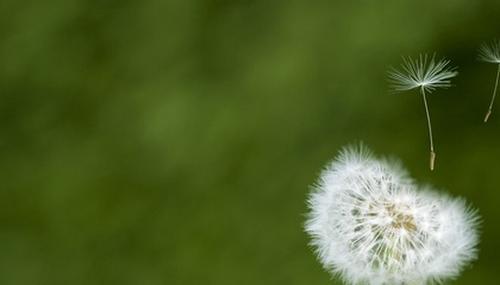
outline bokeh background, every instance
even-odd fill
[[[342,284],[324,271],[314,257],[303,229],[306,195],[321,169],[344,145],[364,140],[375,152],[400,158],[418,182],[431,184],[451,194],[464,197],[480,210],[483,220],[479,260],[465,270],[459,279],[448,284],[497,284],[500,255],[500,186],[500,101],[488,124],[481,123],[493,88],[495,66],[476,61],[477,46],[500,35],[500,1],[436,0],[409,1],[183,0],[104,0],[0,1],[0,285],[29,284],[152,284]],[[403,55],[417,55],[423,51],[448,57],[461,69],[454,88],[436,92],[429,97],[438,157],[436,171],[429,172],[427,134],[422,99],[415,92],[393,95],[387,87],[386,70],[399,64]]]

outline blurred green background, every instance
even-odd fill
[[[480,210],[483,219],[480,259],[449,284],[498,284],[500,217],[498,179],[500,172],[500,101],[487,125],[481,123],[492,92],[496,66],[476,61],[478,45],[499,36],[499,1],[335,1],[171,0],[117,1],[76,0],[28,1],[0,0],[0,239],[0,285],[27,284],[220,284],[339,284],[316,261],[303,228],[306,195],[322,167],[346,144],[363,141],[379,154],[399,157],[417,180],[464,197]],[[402,55],[416,55],[423,51],[448,57],[461,69],[454,88],[436,92],[429,97],[438,159],[435,172],[428,171],[428,146],[424,110],[418,93],[391,94],[386,79],[387,67],[399,65]]]

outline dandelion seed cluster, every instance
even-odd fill
[[[463,200],[451,198],[437,193],[429,188],[419,189],[398,164],[376,159],[365,147],[346,148],[323,172],[309,199],[310,211],[305,230],[310,234],[319,259],[326,269],[342,277],[345,282],[351,284],[422,284],[456,277],[464,266],[476,257],[476,247],[478,240],[476,228],[478,219],[476,212],[467,207]]]

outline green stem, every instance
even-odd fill
[[[493,103],[494,103],[498,87],[498,85],[500,74],[500,64],[498,64],[497,72],[496,77],[494,89],[491,101],[487,112],[484,119],[484,122],[487,122],[492,112]]]
[[[421,92],[423,100],[426,113],[427,123],[429,136],[430,148],[430,171],[434,170],[434,169],[436,154],[434,151],[434,147],[433,138],[432,128],[430,114],[426,97],[426,95],[424,87],[421,87]]]

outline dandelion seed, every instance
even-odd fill
[[[450,198],[436,193],[431,188],[417,189],[404,170],[396,164],[377,159],[364,148],[346,148],[323,172],[308,201],[310,212],[305,226],[319,259],[323,266],[333,274],[338,275],[348,284],[369,284],[373,285],[388,284],[425,284],[431,282],[439,282],[457,277],[464,266],[476,258],[478,240],[477,231],[478,215],[466,205],[463,200]]]
[[[497,91],[500,74],[500,40],[495,40],[491,42],[483,44],[479,49],[479,55],[478,59],[485,62],[497,64],[497,71],[494,88],[492,97],[490,101],[489,107],[484,118],[484,122],[487,122],[492,112],[492,108],[494,103]]]
[[[419,88],[422,96],[426,113],[427,123],[429,136],[430,152],[430,170],[434,169],[436,154],[434,150],[434,146],[431,119],[426,95],[438,88],[447,88],[451,86],[451,78],[455,77],[458,73],[455,68],[449,66],[450,60],[442,59],[438,61],[435,60],[435,56],[430,57],[426,55],[420,55],[417,59],[413,59],[410,57],[403,57],[403,63],[401,66],[402,70],[398,70],[393,68],[389,71],[389,80],[393,89],[396,91],[404,91]]]
[[[500,64],[500,40],[496,39],[489,43],[484,43],[479,49],[479,60],[486,62]]]

